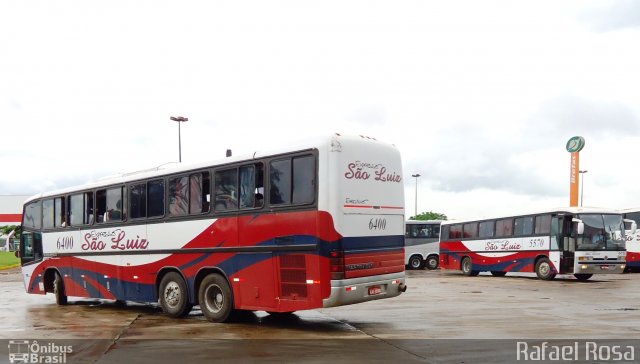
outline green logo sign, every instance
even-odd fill
[[[579,152],[583,149],[585,144],[585,140],[583,137],[579,136],[575,136],[570,139],[569,140],[566,145],[566,150],[571,153],[578,152]]]

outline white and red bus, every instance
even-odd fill
[[[640,222],[640,208],[633,208],[629,209],[621,210],[625,219],[625,228],[627,229],[626,233],[626,241],[627,257],[626,255],[627,266],[626,270],[629,272],[640,272],[640,231],[632,231],[631,223],[636,223],[636,227]]]
[[[488,271],[495,276],[503,276],[509,272],[535,272],[540,279],[547,280],[553,279],[558,274],[573,274],[578,280],[588,280],[593,274],[608,273],[622,273],[625,268],[625,233],[622,214],[612,210],[572,207],[546,211],[534,214],[507,216],[489,219],[462,221],[446,221],[442,223],[440,245],[440,265],[442,269],[461,270],[465,275],[474,276],[483,271]]]
[[[337,135],[312,142],[268,153],[257,152],[246,158],[231,157],[217,162],[150,170],[111,178],[82,186],[40,194],[25,202],[20,254],[26,292],[38,294],[54,293],[59,304],[67,303],[67,296],[158,303],[167,314],[176,317],[185,315],[198,304],[206,318],[215,322],[225,321],[233,310],[261,310],[277,313],[344,305],[397,296],[406,289],[403,255],[404,214],[404,192],[400,154],[395,147],[366,137],[346,137]]]

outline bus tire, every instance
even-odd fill
[[[63,280],[59,273],[56,272],[53,284],[53,292],[55,296],[56,302],[59,305],[66,305],[68,302],[68,298],[67,298]]]
[[[421,269],[424,267],[424,261],[423,261],[421,256],[417,255],[414,255],[410,257],[408,267],[409,265],[409,268],[414,270]]]
[[[207,320],[213,322],[225,322],[229,317],[233,310],[234,301],[232,291],[226,279],[219,274],[214,273],[206,276],[200,284],[198,297],[201,310]]]
[[[468,276],[476,276],[480,273],[477,271],[472,270],[472,261],[470,257],[464,257],[462,260],[461,264],[461,268],[463,275]]]
[[[586,281],[592,277],[594,275],[592,274],[574,274],[575,278],[580,281]]]
[[[491,271],[491,273],[493,276],[500,277],[504,277],[507,273],[508,272],[500,271]]]
[[[439,266],[439,257],[436,255],[431,255],[427,258],[426,263],[426,268],[429,270],[434,270],[438,268]]]
[[[172,317],[182,317],[188,314],[192,307],[193,306],[189,303],[187,286],[184,280],[180,274],[172,271],[165,274],[163,277],[159,286],[159,301],[163,311],[168,315]]]
[[[543,257],[536,261],[535,270],[536,274],[539,279],[544,280],[550,280],[554,279],[556,275],[553,271],[552,266],[550,261],[547,257]]]

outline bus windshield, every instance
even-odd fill
[[[625,250],[625,243],[623,219],[621,215],[611,214],[582,214],[577,217],[584,222],[584,233],[577,238],[577,250],[610,250],[612,251]]]

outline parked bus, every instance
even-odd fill
[[[636,225],[640,223],[640,208],[632,208],[632,209],[621,210],[626,221],[625,227],[626,231],[626,248],[627,252],[626,259],[627,265],[626,272],[640,272],[640,231],[631,232],[631,223],[635,221]]]
[[[588,280],[593,274],[608,273],[622,273],[625,268],[625,234],[622,214],[613,210],[593,209],[572,207],[561,209],[551,210],[535,214],[507,216],[490,219],[443,222],[440,243],[440,266],[444,269],[461,270],[466,276],[474,276],[483,271],[490,271],[493,276],[503,276],[509,272],[535,272],[540,279],[551,280],[558,274],[573,274],[578,280]]]
[[[256,152],[245,158],[232,157],[212,163],[176,166],[123,175],[82,186],[40,194],[25,202],[20,254],[25,288],[28,293],[55,295],[58,304],[66,304],[68,296],[159,303],[165,313],[174,317],[185,316],[194,305],[199,305],[205,317],[212,322],[224,322],[234,310],[261,310],[276,313],[344,305],[397,296],[406,289],[403,259],[404,191],[400,154],[395,147],[366,137],[335,136],[269,153]]]
[[[432,220],[424,221],[408,220],[405,224],[406,228],[405,233],[405,265],[411,269],[422,269],[425,267],[431,270],[437,269],[439,265],[439,247],[440,225],[443,220]]]

